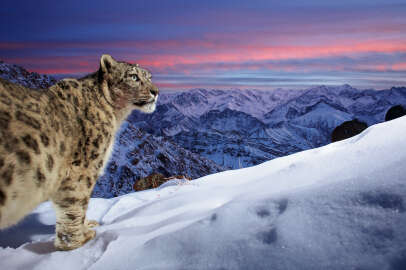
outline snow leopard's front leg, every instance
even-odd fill
[[[71,250],[80,247],[95,237],[96,231],[89,229],[98,225],[97,221],[90,221],[86,219],[86,213],[91,193],[96,179],[93,179],[89,176],[83,175],[79,175],[76,177],[68,177],[62,181],[61,185],[58,190],[54,195],[52,199],[56,213],[56,234],[54,243],[56,248],[59,250]]]

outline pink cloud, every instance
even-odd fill
[[[369,53],[406,53],[406,39],[399,38],[382,40],[378,39],[362,40],[344,39],[328,44],[300,45],[279,45],[237,44],[214,43],[210,41],[191,40],[182,42],[173,40],[163,41],[143,42],[129,41],[98,43],[99,48],[113,48],[119,49],[113,56],[120,60],[135,62],[159,72],[192,72],[193,68],[209,70],[214,69],[237,69],[247,67],[245,63],[249,62],[248,68],[254,70],[259,68],[276,69],[283,69],[289,71],[296,70],[301,67],[273,64],[264,65],[260,62],[272,61],[297,60],[336,57],[342,56],[355,58],[361,55]],[[100,55],[89,55],[64,56],[60,55],[50,56],[9,57],[3,60],[12,63],[21,64],[31,70],[43,73],[53,74],[68,73],[86,73],[94,71],[98,68],[98,62]],[[83,48],[90,48],[97,45],[93,42],[65,44],[61,43],[47,44],[33,42],[29,43],[0,43],[0,49],[43,48],[40,46],[55,46],[59,48],[68,48],[72,47]],[[154,51],[162,51],[158,54],[154,52],[136,53],[132,50],[121,49],[126,47],[141,49],[154,48]],[[399,62],[398,64],[392,64],[392,70],[404,70],[404,66]],[[339,66],[331,63],[330,69],[340,70]],[[375,70],[382,70],[381,67],[376,66]],[[188,50],[197,46],[198,50]],[[308,68],[314,68],[318,65],[314,64]]]
[[[204,54],[200,54],[186,53],[182,55],[145,55],[137,61],[141,64],[160,69],[173,67],[176,65],[189,65],[211,63],[241,63],[249,61],[284,60],[318,58],[338,56],[347,56],[354,57],[361,54],[370,53],[387,53],[406,52],[406,41],[402,40],[392,40],[382,41],[378,40],[376,41],[354,42],[348,41],[338,44],[319,46],[321,45],[307,46],[235,46],[227,50],[220,49],[219,51],[208,52]]]

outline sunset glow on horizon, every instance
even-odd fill
[[[64,3],[52,1],[7,1],[3,5],[0,18],[0,60],[22,66],[31,71],[58,76],[80,76],[97,70],[100,56],[107,53],[119,60],[138,63],[152,71],[156,83],[163,89],[175,90],[193,88],[255,88],[259,89],[300,88],[323,84],[332,85],[348,83],[355,87],[380,89],[406,85],[406,6],[406,2],[397,0],[380,1],[374,0],[351,1],[343,0],[338,3],[329,1],[267,1],[263,0],[247,1],[238,0],[208,1],[111,1],[68,1]]]

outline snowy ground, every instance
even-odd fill
[[[59,252],[54,250],[52,244],[55,219],[50,203],[42,204],[18,226],[0,233],[0,269],[191,269],[406,269],[406,116],[393,121],[373,126],[358,136],[344,141],[270,161],[254,167],[215,174],[188,183],[178,184],[173,181],[158,189],[131,194],[112,199],[92,199],[88,216],[101,222],[96,238],[81,248],[70,252]]]

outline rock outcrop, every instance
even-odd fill
[[[368,127],[366,123],[364,122],[359,121],[358,119],[354,119],[354,120],[344,122],[333,130],[331,138],[332,142],[334,142],[350,138],[360,133]]]
[[[398,105],[391,107],[387,112],[385,116],[385,121],[389,121],[403,116],[406,115],[406,109],[401,105]]]

